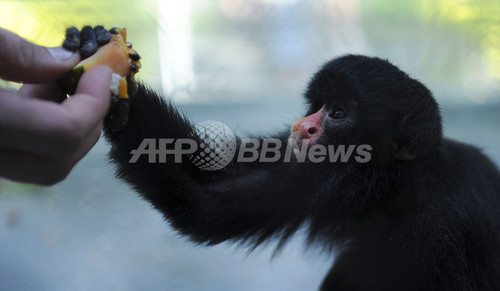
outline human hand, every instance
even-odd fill
[[[74,95],[68,99],[55,80],[79,62],[79,55],[61,48],[48,48],[35,45],[0,27],[0,79],[26,82],[16,94],[0,89],[0,176],[16,181],[44,185],[54,184],[64,179],[78,161],[89,151],[99,138],[101,131],[102,121],[108,110],[110,102],[110,87],[111,69],[106,66],[96,66],[83,74]]]

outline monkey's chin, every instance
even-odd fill
[[[310,140],[308,139],[303,139],[292,134],[288,139],[287,147],[291,148],[293,153],[292,158],[293,161],[297,161],[297,157],[301,156],[302,155],[304,150],[307,152],[309,149],[310,144]]]
[[[300,155],[300,150],[296,147],[294,147],[293,150],[294,155],[293,156],[294,161],[296,161],[298,156]]]

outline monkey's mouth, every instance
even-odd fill
[[[300,137],[296,134],[292,133],[288,139],[287,140],[287,146],[292,148],[295,154],[296,153],[302,150],[305,146],[305,149],[309,149],[310,146],[317,144],[317,139],[305,138]]]
[[[295,147],[294,148],[298,147],[300,149],[304,146],[307,148],[318,143],[318,137],[305,137],[300,134],[300,132],[294,131],[292,131],[288,139],[287,138],[288,146],[289,146]]]

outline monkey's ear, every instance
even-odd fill
[[[394,157],[401,160],[411,160],[417,158],[423,158],[436,150],[439,146],[442,140],[442,129],[440,112],[437,103],[433,98],[430,92],[422,85],[414,89],[416,90],[407,98],[401,99],[406,103],[401,106],[405,115],[398,124],[398,128],[394,137],[394,141],[397,145],[396,149],[394,152]]]
[[[407,147],[401,147],[400,149],[397,143],[393,143],[393,155],[395,159],[400,160],[413,160],[417,157],[416,156],[410,153]]]

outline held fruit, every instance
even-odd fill
[[[141,67],[138,54],[126,40],[126,28],[114,28],[109,31],[105,30],[101,25],[94,28],[88,26],[83,28],[79,35],[75,28],[68,29],[63,46],[71,50],[75,50],[79,48],[81,56],[91,55],[84,59],[79,63],[69,72],[58,80],[67,94],[71,95],[74,94],[79,80],[83,73],[94,66],[101,64],[109,66],[113,71],[111,86],[111,95],[120,99],[126,99],[135,94],[136,86],[134,79],[134,75],[138,72]],[[95,47],[102,44],[108,34],[109,42],[99,47],[96,52]],[[90,47],[91,52],[88,51]]]

